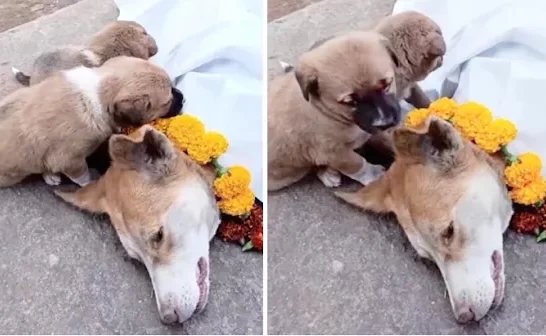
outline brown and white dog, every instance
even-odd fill
[[[397,61],[393,54],[389,41],[379,34],[372,32],[355,32],[333,38],[302,55],[293,73],[286,73],[275,78],[270,82],[268,90],[268,190],[277,190],[296,182],[316,168],[318,176],[325,185],[330,187],[339,185],[341,181],[338,171],[351,178],[365,184],[379,177],[383,172],[383,167],[370,164],[353,151],[358,148],[369,138],[369,134],[398,123],[400,116],[400,109],[392,94],[394,78],[394,67]],[[376,109],[370,108],[370,104],[383,104],[385,109]],[[395,104],[388,104],[389,96]]]
[[[79,67],[54,74],[37,84],[19,89],[0,101],[0,132],[2,136],[0,143],[0,187],[12,186],[32,174],[42,174],[47,184],[56,185],[61,182],[60,174],[64,174],[74,182],[80,185],[89,184],[90,178],[86,158],[119,127],[139,126],[166,115],[176,102],[173,96],[170,78],[164,70],[148,61],[131,57],[119,57],[108,60],[103,66],[96,68]]]
[[[503,232],[507,229],[513,210],[503,179],[504,162],[488,156],[464,138],[447,122],[433,116],[420,130],[400,128],[394,130],[393,135],[396,159],[384,176],[355,193],[337,192],[338,196],[357,207],[377,213],[393,212],[412,245],[421,257],[432,259],[437,265],[445,281],[456,320],[462,323],[483,318],[489,310],[501,305],[504,293]]]
[[[121,20],[109,24],[97,33],[96,33],[87,46],[68,46],[44,53],[35,60],[32,71],[29,76],[14,67],[12,69],[18,82],[26,86],[37,84],[52,74],[59,71],[72,69],[79,66],[92,67],[98,67],[111,58],[119,56],[129,56],[147,60],[156,54],[158,50],[155,39],[151,36],[147,34],[146,30],[139,24],[133,21],[122,21]]]
[[[209,242],[217,230],[220,220],[212,185],[214,174],[202,168],[181,152],[163,135],[149,126],[144,126],[130,136],[114,135],[109,139],[112,165],[100,179],[74,192],[55,191],[65,201],[92,213],[104,213],[108,214],[122,244],[130,256],[143,262],[148,270],[153,286],[161,320],[165,323],[181,323],[204,309],[208,299],[209,289]]]

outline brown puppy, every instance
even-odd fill
[[[318,176],[326,186],[337,186],[340,182],[338,171],[364,184],[368,183],[382,174],[382,167],[371,165],[353,151],[368,139],[369,135],[357,122],[361,105],[365,105],[375,97],[380,97],[393,88],[395,59],[387,39],[375,32],[356,32],[334,38],[302,55],[294,73],[285,74],[271,80],[268,91],[268,190],[278,190],[299,180],[314,168],[323,167],[331,168],[320,170]],[[379,127],[393,124],[399,116],[380,113],[367,120],[370,127]]]
[[[399,65],[395,68],[396,88],[396,93],[399,100],[405,100],[416,108],[426,108],[432,103],[417,83],[423,80],[433,71],[442,65],[443,60],[446,50],[446,45],[440,27],[431,19],[425,15],[414,11],[408,11],[386,17],[378,23],[374,30],[388,38],[399,61]],[[359,153],[365,154],[373,151],[381,154],[385,162],[391,163],[394,155],[390,131],[374,134]]]
[[[0,144],[0,188],[16,184],[31,174],[43,174],[45,181],[49,184],[55,185],[60,183],[60,172],[79,185],[85,185],[91,181],[85,158],[89,155],[119,127],[138,126],[163,116],[169,112],[173,99],[170,78],[164,70],[148,61],[130,57],[117,57],[106,62],[102,67],[96,68],[79,67],[54,74],[38,84],[18,90],[0,101],[0,133],[2,137]]]
[[[117,21],[109,24],[97,33],[91,40],[87,46],[69,46],[45,53],[41,55],[36,59],[30,76],[27,75],[15,68],[12,69],[18,82],[26,86],[36,84],[42,81],[53,73],[58,71],[71,69],[80,66],[93,67],[97,67],[101,65],[109,59],[119,56],[130,56],[144,59],[148,59],[156,54],[158,49],[154,38],[147,34],[146,30],[139,24],[133,21]]]
[[[161,320],[166,323],[182,323],[194,314],[202,311],[207,304],[209,291],[209,242],[214,235],[220,222],[219,212],[212,188],[214,173],[209,174],[182,152],[178,151],[166,137],[149,126],[145,126],[129,136],[115,135],[110,138],[110,153],[113,164],[102,178],[73,193],[56,191],[65,201],[91,212],[108,214],[120,240],[130,257],[138,259],[144,263],[150,275]]]
[[[453,311],[457,320],[462,323],[482,319],[490,309],[500,306],[504,293],[503,232],[507,229],[513,212],[512,204],[503,180],[504,163],[487,155],[471,143],[463,139],[451,124],[433,116],[420,130],[398,128],[393,131],[396,160],[383,177],[355,193],[336,193],[342,199],[363,209],[380,213],[393,212],[412,245],[420,256],[431,259],[437,264],[446,283]]]

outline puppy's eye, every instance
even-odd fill
[[[353,107],[357,107],[356,106],[358,103],[358,97],[354,94],[352,94],[341,101],[342,104]]]
[[[151,102],[148,101],[146,105],[146,109],[149,110],[153,107],[152,106]]]
[[[163,240],[164,236],[163,229],[162,227],[151,237],[151,241],[154,246],[156,246],[160,244]]]
[[[442,237],[445,241],[449,242],[453,237],[454,233],[454,223],[452,220],[449,225],[442,233]]]

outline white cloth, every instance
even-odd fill
[[[225,166],[239,164],[248,168],[252,174],[252,188],[257,198],[264,200],[262,168],[263,157],[262,144],[262,122],[263,118],[262,103],[264,87],[263,74],[262,31],[265,19],[262,13],[262,1],[249,0],[115,0],[120,12],[119,20],[134,20],[143,25],[156,40],[159,52],[152,60],[165,69],[186,98],[184,112],[199,117],[208,129],[220,132],[226,136],[230,145],[228,152],[221,156],[220,163]]]
[[[516,140],[509,146],[509,150],[516,154],[530,151],[538,152],[545,164],[542,174],[546,174],[546,110],[543,103],[546,93],[546,1],[542,0],[398,0],[395,5],[393,14],[408,10],[414,10],[429,16],[441,26],[447,46],[447,52],[442,66],[430,75],[420,84],[433,100],[441,96],[452,96],[458,102],[474,100],[487,106],[491,109],[495,117],[502,117],[511,120],[519,130]]]

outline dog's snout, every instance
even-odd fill
[[[470,322],[475,319],[475,315],[471,309],[470,307],[466,306],[464,307],[463,307],[457,312],[456,317],[458,323],[465,324]]]
[[[168,112],[165,116],[167,118],[173,117],[180,114],[184,104],[185,100],[184,96],[181,91],[174,87],[173,86],[171,90],[172,94],[172,102]]]
[[[177,322],[178,322],[179,318],[175,310],[173,309],[169,309],[164,312],[162,312],[161,317],[161,321],[166,324],[173,324]]]

